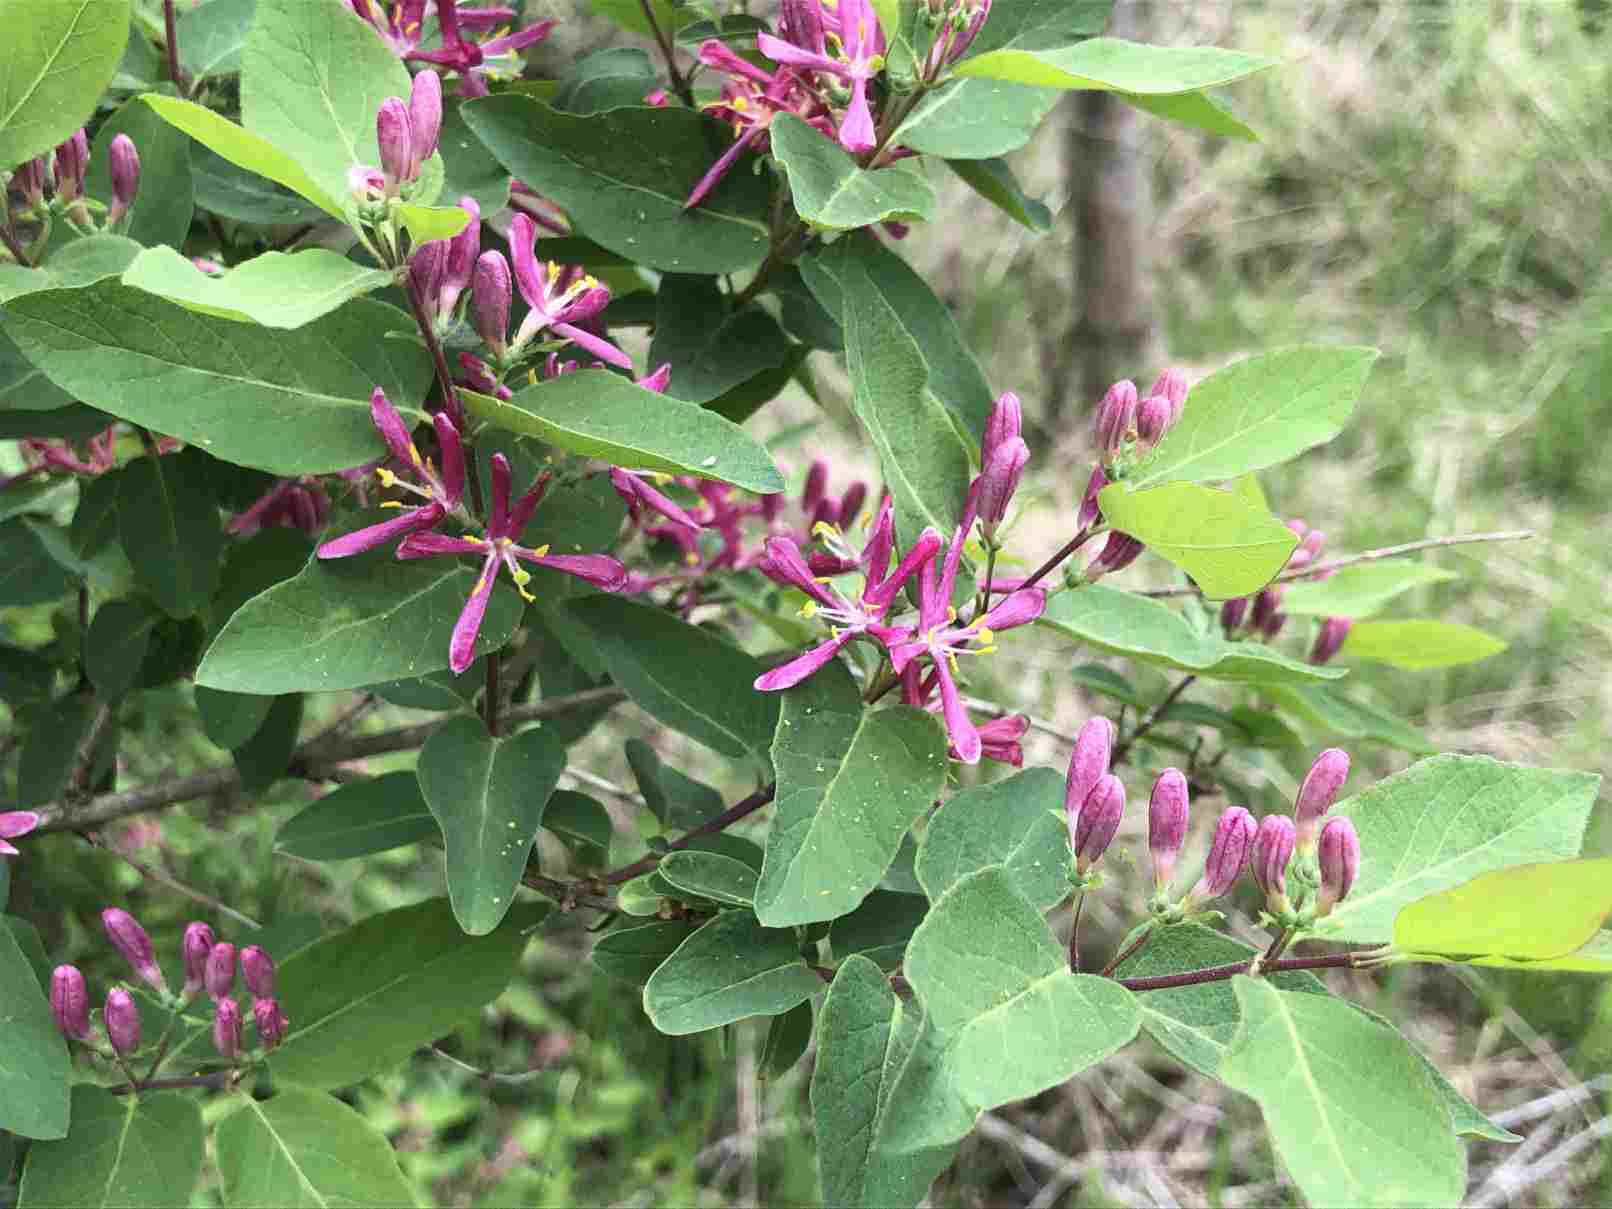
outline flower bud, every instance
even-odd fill
[[[1330,914],[1334,907],[1347,896],[1358,875],[1361,852],[1358,836],[1352,823],[1347,817],[1329,819],[1321,830],[1319,841],[1319,861],[1320,887],[1316,901],[1316,916],[1321,919]]]
[[[987,535],[993,537],[997,527],[1004,518],[1030,455],[1029,447],[1022,438],[1014,437],[997,446],[991,460],[983,469],[979,477],[978,514]]]
[[[109,149],[109,160],[112,200],[107,212],[107,226],[115,226],[125,216],[134,202],[139,188],[141,165],[135,145],[127,135],[120,133],[112,139]]]
[[[437,317],[436,304],[442,283],[448,252],[448,241],[437,240],[424,243],[414,248],[409,257],[408,269],[412,289],[433,317]]]
[[[384,198],[386,189],[386,177],[380,170],[368,165],[354,164],[348,169],[347,180],[349,191],[354,200],[361,202],[374,202]]]
[[[807,474],[801,499],[801,510],[809,516],[814,513],[826,490],[828,467],[824,460],[818,459],[811,464]]]
[[[1249,602],[1248,597],[1239,597],[1226,600],[1221,607],[1220,619],[1224,632],[1229,637],[1241,628],[1248,612]]]
[[[1247,810],[1241,807],[1229,807],[1219,818],[1202,876],[1189,893],[1188,900],[1193,903],[1202,903],[1223,895],[1235,885],[1247,860],[1257,829],[1255,822]]]
[[[989,465],[995,452],[1004,444],[1021,436],[1022,422],[1022,410],[1019,397],[1009,390],[998,397],[987,420],[981,446],[981,468]]]
[[[1301,541],[1289,558],[1285,566],[1287,570],[1299,570],[1311,565],[1319,555],[1325,544],[1326,536],[1322,530],[1312,529],[1303,535]]]
[[[497,357],[503,358],[507,347],[506,337],[512,294],[512,280],[508,264],[503,255],[496,251],[488,251],[480,256],[476,262],[472,277],[471,318],[478,335]]]
[[[114,1051],[124,1058],[139,1048],[140,1041],[140,1019],[137,1007],[130,993],[122,987],[116,987],[109,991],[104,1008],[103,1021],[108,1038]]]
[[[82,973],[75,965],[63,964],[53,970],[49,986],[49,1002],[52,1015],[58,1028],[66,1038],[83,1042],[88,1040],[90,1035],[90,1018],[86,984]]]
[[[213,1043],[219,1054],[226,1059],[235,1059],[239,1054],[241,1046],[242,1018],[239,1006],[232,998],[220,998],[216,1004],[212,1030]]]
[[[1086,722],[1077,736],[1066,777],[1065,812],[1072,828],[1074,819],[1091,790],[1109,769],[1115,732],[1112,722],[1105,717],[1095,716]]]
[[[408,108],[410,136],[410,153],[411,171],[407,179],[415,179],[424,163],[436,152],[443,116],[441,79],[434,70],[427,69],[414,76]]]
[[[1150,448],[1160,441],[1171,424],[1172,414],[1169,401],[1161,395],[1153,395],[1142,401],[1137,408],[1136,421],[1138,437],[1143,446]]]
[[[234,985],[236,969],[236,950],[234,945],[228,942],[219,942],[209,951],[204,972],[204,985],[209,995],[217,1001],[230,995]]]
[[[1278,613],[1282,597],[1285,589],[1279,584],[1263,589],[1255,596],[1252,611],[1251,623],[1255,629],[1264,631],[1271,625]]]
[[[1155,888],[1166,889],[1172,879],[1177,859],[1184,843],[1189,820],[1189,788],[1185,776],[1176,768],[1170,767],[1163,770],[1156,779],[1150,798],[1148,822],[1148,844],[1153,866]]]
[[[1296,829],[1292,819],[1284,815],[1269,815],[1261,822],[1255,836],[1251,864],[1251,872],[1256,883],[1265,894],[1268,907],[1275,912],[1288,910],[1285,875],[1295,847]]]
[[[56,198],[66,204],[82,198],[84,182],[88,167],[89,147],[86,131],[82,127],[57,147],[55,153],[55,180]]]
[[[182,941],[182,956],[185,974],[183,993],[187,998],[193,996],[204,987],[207,959],[216,941],[213,930],[206,922],[195,921],[186,926]]]
[[[1347,617],[1328,617],[1323,620],[1311,651],[1309,661],[1315,665],[1325,665],[1340,651],[1352,628],[1352,620]]]
[[[1134,562],[1145,549],[1144,543],[1129,535],[1114,531],[1109,536],[1100,552],[1087,568],[1086,575],[1088,581],[1094,582],[1107,574],[1122,570]]]
[[[260,1041],[265,1050],[272,1050],[284,1039],[289,1023],[276,1001],[272,998],[266,997],[255,1000],[253,1007],[253,1015]]]
[[[12,185],[21,195],[27,207],[31,209],[42,203],[44,199],[45,188],[49,175],[46,157],[40,156],[23,163],[15,169]]]
[[[1125,808],[1125,792],[1122,782],[1115,775],[1104,773],[1091,789],[1077,814],[1068,818],[1069,839],[1078,874],[1085,874],[1107,849],[1118,830]]]
[[[1101,464],[1094,467],[1077,514],[1077,527],[1082,530],[1089,529],[1101,519],[1101,514],[1098,496],[1101,490],[1109,484]]]
[[[274,963],[268,954],[260,947],[253,945],[240,950],[239,961],[242,978],[253,997],[257,999],[274,999]]]
[[[157,990],[166,990],[163,974],[155,962],[152,944],[146,932],[128,912],[118,908],[108,908],[101,913],[103,927],[110,941],[130,965],[141,980]]]
[[[1128,433],[1134,425],[1138,398],[1135,384],[1128,380],[1122,380],[1110,387],[1096,409],[1094,425],[1096,442],[1100,457],[1105,463],[1118,453]]]
[[[438,315],[447,316],[453,313],[463,291],[470,285],[480,248],[481,219],[479,206],[473,197],[465,196],[459,200],[458,206],[470,216],[464,229],[445,243],[447,249],[436,299],[436,307]]]
[[[1314,841],[1322,818],[1332,806],[1348,777],[1350,769],[1350,757],[1342,749],[1334,748],[1323,752],[1317,757],[1300,786],[1295,801],[1295,813],[1298,831],[1298,843],[1301,850],[1307,850]]]
[[[381,165],[388,188],[412,181],[417,174],[417,167],[412,158],[412,144],[413,138],[408,108],[399,97],[387,97],[377,111],[376,129]]]
[[[1170,405],[1170,426],[1177,422],[1183,412],[1189,389],[1185,373],[1177,368],[1168,368],[1163,371],[1155,382],[1150,392],[1151,396],[1164,396]]]

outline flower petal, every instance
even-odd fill
[[[934,664],[938,676],[942,705],[942,714],[958,760],[963,763],[973,765],[979,762],[982,752],[982,740],[964,706],[949,668],[943,659]]]
[[[840,603],[834,593],[816,581],[801,554],[797,543],[790,537],[772,536],[765,541],[766,557],[760,568],[769,577],[800,590],[821,604],[837,608]]]
[[[460,674],[468,668],[475,658],[474,648],[490,597],[498,565],[496,553],[490,553],[478,579],[455,625],[450,644],[450,667],[455,674]]]
[[[491,510],[487,528],[489,538],[515,537],[509,530],[509,508],[512,485],[512,468],[506,456],[496,452],[491,459]]]
[[[536,237],[536,230],[532,219],[523,213],[517,213],[511,220],[508,240],[517,286],[524,300],[540,316],[539,324],[548,317],[544,274],[535,257],[534,248]]]
[[[625,587],[627,580],[626,568],[615,558],[604,555],[539,555],[535,551],[516,546],[510,551],[521,560],[564,572],[582,579],[605,591],[616,592]]]
[[[324,559],[349,557],[383,545],[395,539],[421,535],[419,531],[430,528],[443,518],[444,512],[440,505],[434,503],[405,512],[390,520],[366,527],[324,543],[317,549],[317,558]],[[399,549],[399,557],[404,557]]]
[[[756,679],[753,686],[759,691],[776,691],[789,688],[805,680],[828,663],[843,646],[856,636],[855,632],[846,631],[815,647],[787,663],[764,674]]]
[[[764,55],[775,62],[814,71],[829,73],[843,79],[849,79],[849,73],[844,64],[827,56],[803,49],[767,33],[757,33],[757,49]]]
[[[438,412],[432,416],[433,425],[437,434],[442,458],[442,482],[447,498],[444,502],[447,508],[457,507],[462,498],[465,481],[465,467],[462,442],[457,429],[446,413]]]
[[[17,838],[32,832],[39,824],[41,816],[33,811],[13,811],[11,812],[0,812],[0,838],[8,839]]]
[[[467,538],[450,536],[434,532],[421,532],[409,536],[398,548],[397,557],[404,560],[441,555],[451,555],[468,554],[485,555],[488,547],[484,542]]]
[[[630,370],[634,369],[632,359],[624,352],[609,341],[594,335],[569,323],[561,322],[553,324],[551,329],[558,335],[569,339],[606,363]]]
[[[1030,588],[1013,592],[988,612],[984,619],[985,626],[993,630],[1006,630],[1033,622],[1042,615],[1046,605],[1046,592],[1039,588]]]
[[[539,474],[525,494],[512,507],[508,524],[508,536],[517,542],[545,495],[552,476],[547,470]]]
[[[395,408],[380,387],[376,387],[372,393],[370,406],[372,421],[399,462],[411,466],[417,465],[418,456],[410,436],[410,431]]]

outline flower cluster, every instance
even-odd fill
[[[392,51],[405,62],[425,62],[458,76],[461,96],[475,97],[488,95],[487,79],[507,79],[520,73],[519,52],[545,39],[556,23],[549,19],[515,32],[510,30],[518,14],[509,7],[460,8],[456,0],[396,0],[388,6],[383,0],[346,0],[355,13],[373,27]],[[433,38],[427,17],[435,15],[438,38]],[[436,49],[424,48],[436,42]]]
[[[440,78],[435,71],[426,70],[413,77],[409,101],[390,96],[381,103],[376,115],[376,134],[381,166],[354,164],[348,171],[348,185],[355,199],[368,204],[409,197],[425,163],[435,153],[442,123],[442,90]]]
[[[87,132],[82,127],[54,149],[16,167],[7,190],[7,213],[11,219],[41,224],[32,251],[39,252],[49,240],[51,219],[59,216],[83,234],[95,231],[93,213],[104,213],[102,230],[113,233],[124,231],[139,190],[142,164],[134,141],[126,134],[115,135],[108,146],[107,158],[111,189],[111,204],[104,206],[86,195],[85,184],[91,159]]]
[[[233,995],[237,966],[253,1000],[252,1013],[261,1049],[266,1052],[281,1044],[288,1030],[288,1021],[275,996],[273,959],[259,946],[246,946],[238,952],[232,943],[217,941],[211,926],[199,921],[187,925],[181,943],[181,959],[186,978],[178,994],[171,992],[155,959],[151,938],[133,916],[118,907],[102,911],[102,926],[109,940],[129,964],[136,978],[150,989],[178,1020],[204,990],[212,1001],[212,1035],[215,1048],[224,1059],[235,1062],[242,1054],[242,1012]],[[84,1044],[107,1056],[107,1050],[94,1040],[86,981],[78,967],[65,963],[54,968],[49,983],[50,1008],[57,1027],[67,1039]],[[137,1005],[128,989],[117,985],[108,991],[101,1022],[112,1058],[122,1063],[141,1047],[141,1022]],[[157,1064],[164,1055],[172,1028],[158,1043]]]
[[[1227,638],[1235,638],[1245,633],[1258,635],[1268,642],[1276,638],[1286,626],[1289,616],[1279,611],[1286,586],[1280,583],[1272,583],[1251,598],[1233,598],[1222,605],[1220,621]],[[1282,568],[1284,572],[1300,571],[1313,565],[1320,556],[1326,537],[1322,531],[1309,528],[1302,520],[1294,519],[1285,523],[1301,540]],[[1310,662],[1319,665],[1327,663],[1337,654],[1349,634],[1352,623],[1348,617],[1328,617],[1323,619],[1310,652]],[[1317,582],[1330,578],[1336,571],[1322,568],[1310,577]]]

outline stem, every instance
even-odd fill
[[[1077,891],[1075,895],[1072,917],[1072,922],[1069,946],[1069,968],[1071,973],[1078,973],[1080,968],[1080,955],[1079,936],[1085,895],[1085,891]]]
[[[1119,984],[1133,991],[1143,991],[1167,989],[1229,979],[1238,974],[1247,973],[1257,958],[1235,963],[1178,974],[1124,979],[1118,979]],[[1271,972],[1333,968],[1356,968],[1372,950],[1309,957],[1282,959],[1262,963],[1262,968]]]
[[[1097,530],[1089,528],[1076,534],[1069,542],[1034,571],[1020,586],[1020,590],[1034,586],[1080,548],[1086,542],[1096,535]]]
[[[687,847],[696,838],[723,830],[772,802],[776,789],[776,784],[771,784],[753,793],[718,816],[697,827],[669,845],[667,851],[677,851]],[[660,859],[660,855],[651,855],[629,865],[606,874],[600,879],[603,884],[611,885],[623,883],[652,870]]]
[[[1155,931],[1154,927],[1150,927],[1116,955],[1101,971],[1101,976],[1106,977],[1112,976],[1113,972],[1128,959],[1139,951],[1148,943]]]
[[[1283,928],[1259,960],[1260,967],[1269,967],[1272,962],[1276,961],[1292,941],[1295,935],[1294,928]]]
[[[129,1084],[103,1089],[114,1095],[122,1095],[144,1091],[195,1088],[221,1090],[230,1086],[237,1077],[237,1072],[232,1070],[203,1075],[157,1079],[135,1080],[131,1075]]]
[[[485,724],[489,737],[494,739],[498,738],[500,696],[501,692],[500,680],[501,654],[495,651],[487,657],[486,672],[486,684],[483,703]]]
[[[1121,763],[1133,743],[1156,725],[1166,711],[1197,679],[1196,674],[1189,674],[1173,687],[1165,698],[1149,709],[1139,720],[1136,726],[1129,735],[1116,745],[1111,758],[1111,763],[1116,764]]]
[[[983,591],[975,610],[976,616],[982,616],[989,611],[994,577],[994,569],[997,558],[998,548],[994,541],[989,541],[986,547],[986,562]]]
[[[774,239],[766,257],[753,278],[733,300],[732,307],[736,311],[753,301],[769,283],[771,275],[779,268],[791,262],[798,255],[806,233],[804,224],[796,222]]]
[[[156,1054],[147,1071],[144,1081],[149,1082],[156,1074],[167,1055],[171,1044],[173,1035],[182,1017],[187,1004],[182,1002],[175,1007],[165,1028],[159,1039]]]
[[[80,835],[90,844],[119,858],[147,879],[160,883],[222,915],[226,916],[251,929],[262,930],[262,923],[157,868],[147,865],[107,844],[98,835],[84,830]]]
[[[1529,540],[1536,536],[1534,530],[1517,530],[1478,533],[1426,539],[1367,551],[1354,555],[1330,560],[1276,576],[1272,583],[1282,583],[1304,579],[1353,565],[1416,553],[1421,551],[1467,544]],[[1169,597],[1199,594],[1197,587],[1188,585],[1145,590],[1137,594],[1150,597]]]
[[[180,68],[174,0],[163,0],[166,50],[167,61],[170,78],[182,96],[188,93],[185,73]]]
[[[109,703],[103,701],[99,706],[77,750],[74,767],[65,796],[81,800],[89,794],[94,773],[95,755],[115,717],[114,707]]]
[[[0,240],[21,267],[34,267],[26,252],[14,231],[9,220],[0,224]]]
[[[433,362],[448,417],[463,436],[467,435],[464,411],[452,379],[443,348],[425,306],[425,302],[414,276],[404,268],[405,292],[409,300],[411,311]],[[468,483],[474,512],[479,516],[484,515],[484,505],[478,465],[472,452],[467,449],[465,458]]]
[[[691,109],[696,108],[695,98],[690,84],[677,65],[675,58],[675,47],[671,39],[662,28],[655,14],[651,0],[640,0],[641,9],[665,61],[670,82],[680,98]]]

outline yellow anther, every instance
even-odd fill
[[[698,554],[692,551],[688,551],[684,556],[685,566],[697,566],[700,560]]]
[[[548,265],[547,277],[551,286],[557,283],[561,275],[562,267],[558,262],[551,262]]]
[[[839,539],[842,535],[837,526],[825,520],[821,520],[812,525],[811,535],[831,540]]]
[[[395,475],[388,469],[383,467],[377,469],[375,473],[383,486],[389,488],[395,485],[397,481]]]
[[[742,112],[747,111],[749,107],[749,103],[748,99],[742,96],[735,96],[729,103],[732,109]]]
[[[530,582],[532,574],[521,568],[516,568],[511,571],[511,577],[518,586],[523,587]]]
[[[820,607],[818,603],[814,601],[809,600],[802,605],[798,611],[798,615],[806,619],[810,619],[816,615]]]
[[[814,578],[813,582],[823,585],[828,585],[832,583],[832,577],[828,576],[819,576]]]
[[[463,539],[479,547],[484,546],[488,544],[487,539],[468,534]]]
[[[537,381],[535,367],[529,367],[527,376],[529,385],[536,385]]]
[[[536,548],[533,552],[537,557],[545,557],[548,555],[550,548],[550,544],[545,544]]]
[[[416,446],[411,442],[409,446],[410,457],[412,462],[416,467],[420,467],[422,463],[421,456]]]
[[[400,501],[384,501],[380,503],[379,507],[384,508],[400,509],[406,506]]]
[[[979,641],[987,647],[994,643],[995,636],[992,630],[986,626],[980,626],[977,631]]]
[[[947,613],[948,622],[954,622],[957,620],[958,614],[955,606],[948,606]]]

